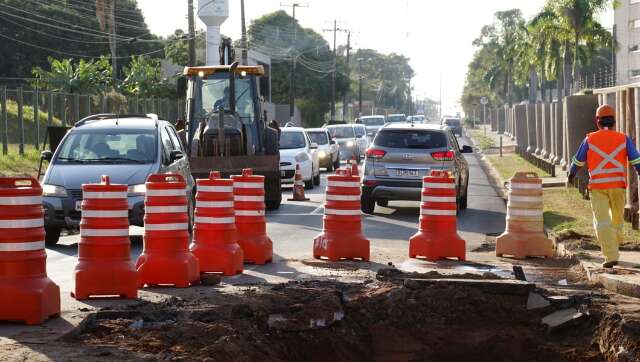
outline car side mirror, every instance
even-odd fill
[[[335,139],[336,138],[334,138],[330,140],[330,144],[336,144],[337,143]]]
[[[42,160],[51,161],[53,157],[53,152],[48,150],[47,150],[41,152],[41,158]]]
[[[172,150],[170,154],[170,162],[172,163],[183,158],[184,156],[183,152],[179,150]]]
[[[318,144],[316,143],[311,143],[310,145],[310,149],[318,149]]]
[[[461,150],[462,153],[473,153],[473,148],[471,146],[465,145],[464,145]]]

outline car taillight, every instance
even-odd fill
[[[431,153],[432,158],[437,161],[452,161],[454,158],[454,152],[452,151],[442,151],[440,152],[435,152]]]
[[[379,159],[385,156],[386,155],[386,151],[374,149],[367,149],[366,152],[366,156],[370,158],[377,159]]]

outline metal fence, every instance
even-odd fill
[[[26,90],[21,87],[9,89],[5,86],[0,86],[0,134],[2,141],[2,151],[4,155],[8,154],[10,145],[17,145],[20,154],[24,154],[25,147],[31,145],[38,150],[44,141],[47,126],[69,126],[87,116],[98,113],[135,114],[142,114],[155,113],[162,119],[172,122],[184,118],[185,100],[155,98],[123,97],[119,95],[102,94],[98,95],[74,94],[46,91],[40,91],[36,89]]]
[[[580,74],[573,82],[572,87],[572,93],[575,94],[587,89],[607,88],[616,86],[616,71],[614,66],[607,66],[592,72]]]

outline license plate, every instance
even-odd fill
[[[419,177],[418,170],[404,169],[403,169],[397,169],[396,172],[396,176],[405,177]]]
[[[82,200],[79,200],[75,202],[75,210],[77,211],[81,211]]]

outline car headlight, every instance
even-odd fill
[[[136,185],[132,185],[128,187],[128,195],[131,196],[142,196],[146,194],[146,185],[144,184],[138,184]]]
[[[301,153],[295,156],[295,158],[296,162],[301,163],[309,160],[309,158],[307,154],[305,153]]]
[[[319,157],[321,158],[325,158],[327,156],[325,151],[320,151],[318,154]]]
[[[43,186],[43,196],[52,197],[67,197],[68,195],[66,190],[64,187],[60,186],[45,184]]]
[[[346,144],[347,147],[352,147],[354,146],[354,142],[352,141],[348,141]]]

